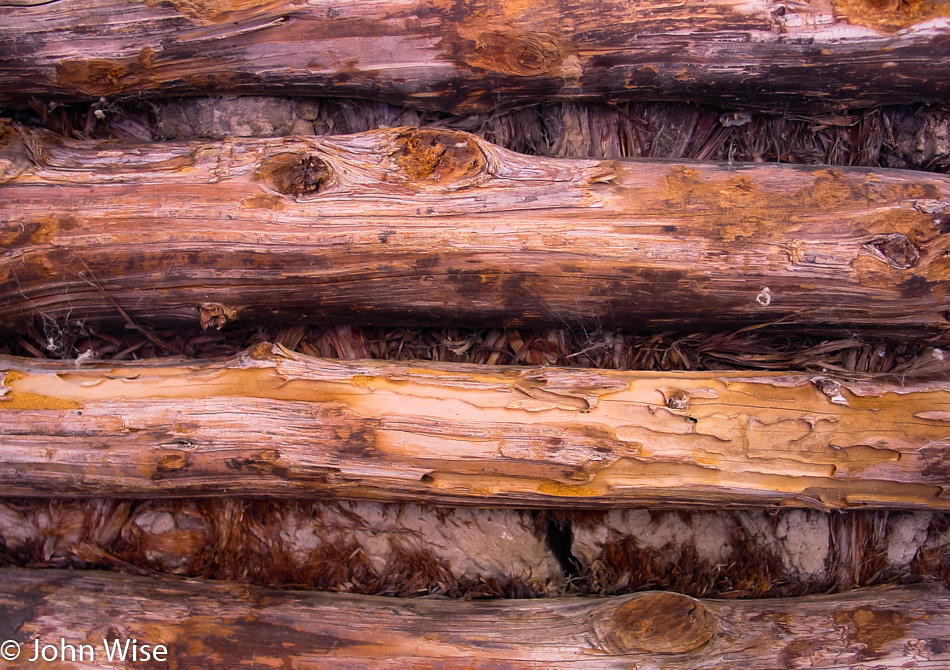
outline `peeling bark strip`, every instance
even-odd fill
[[[101,96],[205,95],[215,93],[322,95],[374,98],[418,108],[460,113],[487,112],[498,107],[552,99],[681,100],[780,112],[944,100],[950,92],[950,13],[944,0],[816,0],[808,3],[760,0],[602,2],[582,0],[567,7],[558,2],[388,0],[371,2],[230,0],[54,0],[0,4],[0,104],[24,104],[32,97],[95,101]]]
[[[734,327],[780,321],[783,328],[832,332],[855,328],[910,338],[950,337],[950,176],[880,169],[543,158],[514,154],[463,132],[404,128],[340,137],[155,144],[59,140],[5,126],[0,146],[0,328],[13,329],[29,319],[84,321],[196,321],[217,328],[237,318],[423,325],[602,325],[629,329]]]
[[[328,361],[291,353],[278,346],[264,345],[230,361],[160,362],[84,365],[1,358],[5,387],[0,406],[0,484],[3,494],[128,496],[311,495],[434,503],[520,506],[733,505],[950,509],[950,381],[902,385],[881,382],[836,381],[805,374],[737,373],[637,373],[571,369]]]
[[[840,595],[753,601],[697,600],[673,593],[651,592],[607,598],[476,601],[406,599],[267,589],[237,584],[155,579],[107,573],[8,569],[0,571],[0,604],[7,613],[2,637],[18,642],[29,659],[37,639],[42,644],[91,645],[97,662],[77,662],[69,667],[100,668],[104,659],[103,640],[136,640],[139,645],[165,645],[168,667],[232,668],[237,667],[377,668],[393,666],[419,668],[520,668],[555,667],[686,670],[729,666],[758,670],[805,667],[817,670],[863,667],[939,668],[950,662],[948,593],[936,586],[871,589]],[[128,662],[108,667],[141,667]]]

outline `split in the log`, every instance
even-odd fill
[[[522,507],[663,505],[672,506],[791,506],[820,508],[950,508],[950,382],[837,381],[821,375],[757,373],[656,373],[415,363],[327,361],[291,353],[278,346],[263,345],[237,358],[223,361],[112,363],[86,365],[0,358],[5,381],[0,406],[0,492],[7,495],[190,496],[240,495],[309,496]]]
[[[89,100],[119,96],[197,95],[220,93],[322,95],[380,99],[417,108],[466,113],[491,111],[499,107],[554,99],[683,100],[731,108],[755,108],[778,112],[865,107],[882,103],[943,102],[950,93],[950,11],[944,1],[816,0],[807,3],[776,0],[688,0],[672,5],[661,0],[607,3],[585,0],[566,6],[553,1],[518,3],[497,0],[439,3],[397,0],[369,2],[229,0],[119,0],[106,4],[92,0],[23,1],[0,3],[0,105],[26,104],[30,99]]]
[[[77,668],[100,668],[116,645],[129,651],[125,661],[108,667],[140,667],[142,650],[161,655],[153,667],[233,668],[238,667],[375,668],[391,667],[432,668],[660,668],[667,670],[738,667],[748,670],[807,667],[817,670],[863,667],[938,668],[950,663],[948,593],[936,586],[869,589],[841,595],[753,601],[701,601],[673,593],[651,592],[601,599],[588,598],[492,601],[418,600],[256,588],[238,584],[154,579],[105,573],[6,569],[0,572],[0,605],[7,615],[0,620],[0,636],[18,645],[23,661],[40,654],[40,659],[64,661]],[[18,648],[6,642],[5,659]],[[139,654],[138,664],[131,662],[132,648]]]
[[[89,322],[197,322],[217,328],[233,320],[266,319],[396,325],[512,325],[687,329],[726,328],[773,323],[784,329],[840,333],[844,329],[908,338],[950,339],[950,176],[881,169],[544,158],[514,154],[463,132],[404,128],[340,137],[155,144],[62,140],[5,124],[0,132],[0,329],[19,329],[26,320]]]

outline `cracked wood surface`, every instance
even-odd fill
[[[219,93],[321,95],[373,98],[420,108],[467,114],[551,99],[678,100],[777,112],[830,110],[886,103],[940,102],[950,93],[950,11],[945,0],[812,0],[808,2],[753,0],[603,2],[592,0],[574,2],[490,0],[364,0],[344,3],[333,0],[145,0],[11,0],[0,4],[0,104],[26,104],[30,99],[87,100],[120,96],[206,95]]]
[[[620,507],[633,504],[726,506],[731,505],[950,509],[950,382],[847,381],[806,374],[740,373],[657,373],[368,361],[344,362],[310,358],[273,345],[263,345],[236,358],[222,361],[75,364],[0,358],[5,381],[0,406],[0,487],[5,495],[189,496],[200,495],[324,496],[432,503],[540,507],[547,506]]]
[[[153,144],[59,139],[0,122],[0,328],[17,329],[28,319],[81,322],[197,322],[218,327],[234,319],[403,325],[514,325],[686,329],[723,328],[778,322],[783,329],[839,333],[844,329],[909,338],[950,338],[950,176],[882,169],[637,160],[552,159],[514,154],[463,132],[402,127],[347,136]]]
[[[666,591],[601,598],[483,601],[406,599],[267,589],[237,584],[149,578],[93,572],[6,569],[0,572],[0,603],[7,615],[0,620],[1,636],[19,643],[24,654],[32,655],[35,640],[48,644],[90,645],[83,662],[69,664],[76,668],[104,668],[103,640],[134,639],[141,644],[166,646],[168,667],[423,668],[637,668],[641,670],[723,670],[736,667],[752,670],[807,667],[816,670],[867,668],[945,668],[950,661],[948,593],[937,585],[870,589],[839,595],[748,601],[698,600]],[[107,665],[113,668],[166,666],[127,662]]]

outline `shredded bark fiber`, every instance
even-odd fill
[[[837,591],[881,583],[940,580],[950,586],[950,514],[785,511],[773,512],[538,512],[446,509],[360,503],[234,499],[190,501],[14,499],[0,502],[0,565],[94,568],[236,580],[258,584],[397,596],[512,597],[571,594],[617,594],[646,589],[668,589],[699,597],[773,597]],[[950,107],[877,108],[822,118],[775,117],[673,103],[603,105],[570,103],[533,106],[499,115],[468,117],[416,112],[368,101],[261,98],[200,99],[59,106],[33,105],[33,111],[10,113],[18,121],[76,137],[162,139],[354,132],[406,124],[467,130],[514,151],[551,156],[640,157],[894,167],[946,172],[950,169]],[[633,334],[601,330],[452,329],[372,328],[346,324],[227,326],[222,330],[167,330],[159,324],[139,323],[131,312],[125,331],[46,323],[0,341],[0,353],[41,358],[124,360],[176,355],[200,359],[228,355],[262,341],[277,342],[291,350],[321,357],[572,366],[636,370],[788,370],[886,374],[897,379],[947,377],[950,365],[943,350],[919,344],[861,339],[844,332],[839,339],[770,334],[767,328],[727,332]]]
[[[344,502],[241,500],[69,500],[13,499],[0,503],[3,564],[30,567],[105,568],[141,574],[168,574],[373,595],[467,597],[529,597],[567,595],[614,595],[661,588],[701,598],[780,597],[850,590],[862,586],[940,579],[950,584],[950,514],[896,512],[734,511],[696,511],[546,512],[464,509]]]

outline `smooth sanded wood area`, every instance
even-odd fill
[[[19,329],[24,321],[144,323],[195,322],[219,327],[232,320],[322,321],[390,325],[511,325],[689,329],[777,323],[781,328],[839,333],[852,328],[907,338],[950,337],[950,176],[883,169],[545,158],[514,154],[466,133],[403,127],[348,136],[153,144],[65,140],[0,124],[0,328]]]
[[[906,383],[836,380],[824,375],[755,373],[648,373],[559,368],[505,367],[372,361],[344,362],[306,357],[272,345],[263,345],[235,359],[221,361],[78,364],[1,358],[4,385],[0,408],[0,491],[8,495],[185,496],[204,495],[325,496],[434,503],[521,506],[732,505],[949,509],[950,505],[950,382]]]
[[[553,0],[363,0],[355,3],[332,0],[9,0],[0,5],[0,104],[27,104],[30,99],[89,100],[119,96],[204,95],[219,93],[321,95],[374,98],[419,108],[461,113],[490,112],[500,107],[550,100],[602,99],[627,100],[682,100],[773,111],[823,111],[884,103],[941,102],[950,94],[950,10],[945,0],[711,0],[613,2],[586,0],[564,3]]]
[[[253,667],[334,668],[567,668],[663,670],[721,670],[738,667],[745,670],[885,668],[945,668],[950,662],[950,594],[938,586],[871,589],[839,595],[751,601],[702,601],[674,593],[652,592],[606,598],[482,601],[406,599],[267,589],[237,584],[156,579],[107,573],[8,569],[0,571],[0,635],[20,644],[24,659],[34,656],[37,642],[54,645],[46,654],[76,654],[74,668],[195,667],[214,669]],[[160,662],[106,664],[104,645],[127,639],[151,652],[159,644],[167,651]],[[83,662],[79,662],[79,645],[85,645]],[[61,638],[77,651],[59,646]]]

